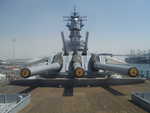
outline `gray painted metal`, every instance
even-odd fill
[[[122,65],[110,64],[106,64],[96,63],[95,62],[94,67],[97,71],[99,69],[111,71],[122,74],[128,75],[129,74],[129,70],[135,67]]]
[[[71,66],[72,65],[74,70],[79,67],[81,68],[82,66],[81,56],[77,55],[73,55],[71,62]]]
[[[68,28],[70,32],[69,37],[70,38],[69,42],[69,46],[65,46],[68,48],[64,48],[64,52],[65,54],[65,50],[70,50],[74,52],[72,53],[75,53],[79,51],[82,51],[84,55],[85,54],[87,53],[88,34],[87,32],[86,38],[83,42],[83,40],[81,40],[81,33],[80,33],[83,27],[84,26],[83,21],[86,21],[86,17],[84,15],[84,17],[79,15],[79,14],[75,9],[74,12],[70,15],[72,16],[66,16],[63,18],[67,21],[67,25],[66,25]],[[63,34],[61,34],[62,36],[63,42],[66,42],[66,40],[64,40],[64,38]]]
[[[133,102],[134,102],[143,108],[150,112],[150,92],[142,92],[144,93],[140,92],[134,92],[136,93],[132,93],[131,97]]]
[[[87,55],[88,47],[88,42],[89,32],[86,32],[85,45],[84,49],[82,54],[85,55]]]
[[[31,95],[27,94],[0,94],[0,113],[16,113],[23,109],[25,107],[30,103],[31,99]]]
[[[61,32],[61,35],[63,43],[63,49],[65,57],[67,55],[68,55],[67,47],[65,39],[64,34],[65,33]]]
[[[135,69],[137,72],[137,76],[138,74],[138,69],[135,67],[127,65],[123,65],[111,64],[102,64],[100,60],[99,55],[93,54],[92,53],[89,63],[89,70],[92,69],[92,71],[97,71],[101,70],[110,71],[121,74],[126,75],[131,75],[132,76],[130,72],[132,70],[130,69]]]
[[[70,63],[70,71],[73,72],[78,68],[82,68],[82,61],[81,56],[76,54],[77,55],[74,55],[73,54],[72,59]],[[83,68],[83,70],[84,70],[84,69]]]
[[[82,68],[82,66],[79,62],[75,62],[73,65],[74,70],[76,70],[78,68]]]
[[[26,68],[29,70],[30,70],[31,75],[37,74],[42,72],[47,71],[52,72],[50,71],[55,72],[53,71],[57,72],[61,67],[62,66],[58,63],[54,63],[50,64],[47,64],[49,65],[44,64],[33,66]]]
[[[54,72],[56,73],[60,71],[62,67],[63,63],[62,53],[59,53],[54,56],[51,64],[47,63],[47,64],[44,63],[36,65],[30,66],[27,67],[22,69],[20,73],[22,77],[26,78],[32,75],[36,75],[47,71],[51,73]]]

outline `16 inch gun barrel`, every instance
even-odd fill
[[[112,64],[107,64],[95,63],[94,66],[95,69],[99,69],[106,70],[114,72],[121,74],[130,75],[128,76],[134,77],[138,76],[139,72],[137,68],[136,67],[128,66],[122,65],[124,66],[120,65]]]
[[[21,68],[20,75],[24,78],[25,78],[29,77],[33,75],[39,74],[39,73],[47,71],[52,72],[59,72],[62,67],[62,63],[63,63],[61,54],[58,54],[54,56],[53,61],[52,63],[47,65],[48,64],[42,64],[31,66],[26,67],[22,69]]]
[[[130,66],[126,65],[122,65],[112,64],[104,64],[100,63],[99,56],[94,54],[92,54],[90,61],[90,67],[94,72],[94,70],[97,71],[101,69],[101,70],[110,71],[121,74],[128,75],[132,77],[135,77],[139,75],[139,70],[135,67]]]
[[[85,71],[82,67],[82,65],[81,56],[77,55],[73,55],[70,65],[70,71],[74,73],[73,74],[74,76],[80,78],[78,77],[83,77],[85,73]]]

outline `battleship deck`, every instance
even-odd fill
[[[0,92],[3,93],[31,93],[31,98],[32,96],[31,102],[26,108],[19,112],[22,113],[78,113],[129,113],[146,113],[148,112],[144,110],[138,106],[134,104],[131,100],[131,92],[140,91],[150,91],[150,81],[146,81],[144,84],[130,85],[121,86],[101,87],[85,87],[75,88],[71,89],[66,87],[64,88],[51,87],[47,86],[43,87],[39,87],[36,85],[30,86],[32,87],[24,86],[4,85],[0,85]]]

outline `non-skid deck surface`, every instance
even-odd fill
[[[20,113],[146,113],[148,112],[144,110],[133,103],[131,102],[130,98],[131,92],[138,91],[150,91],[150,81],[145,81],[147,82],[143,84],[133,85],[120,86],[104,87],[90,87],[72,88],[68,87],[64,88],[44,87],[40,87],[34,86],[31,87],[15,86],[10,85],[0,86],[0,93],[31,93],[31,102],[27,107],[23,109]]]

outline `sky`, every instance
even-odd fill
[[[85,32],[89,30],[89,51],[101,53],[102,52],[106,52],[118,54],[128,54],[131,49],[136,49],[146,50],[150,49],[150,0],[0,0],[0,56],[11,58],[29,58],[45,56],[52,54],[50,53],[58,52],[62,50],[62,43],[60,34],[61,30],[65,32],[65,37],[68,38],[69,33],[67,28],[65,26],[66,22],[63,21],[63,16],[69,16],[73,10],[74,6],[76,6],[79,13],[83,16],[87,16],[88,20],[84,22],[85,26],[82,32],[83,37],[85,37]]]

